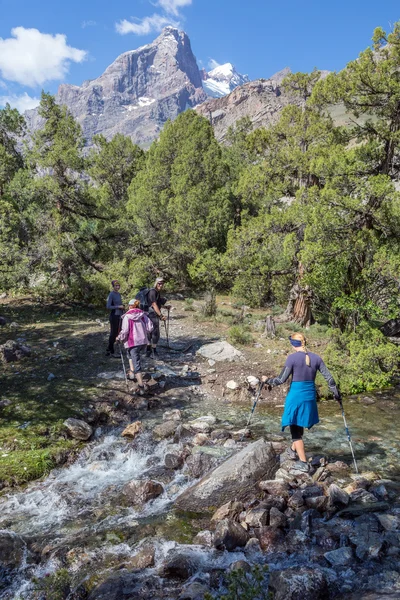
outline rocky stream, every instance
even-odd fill
[[[400,598],[400,471],[399,393],[395,390],[344,400],[360,472],[355,475],[340,410],[334,400],[320,405],[321,423],[305,436],[312,470],[307,474],[297,472],[294,461],[284,459],[289,437],[279,431],[281,406],[260,402],[250,429],[244,429],[255,392],[250,385],[242,394],[240,403],[234,402],[235,388],[219,399],[202,388],[201,377],[211,364],[193,352],[173,354],[164,349],[160,360],[147,363],[152,390],[149,398],[132,399],[122,410],[118,425],[69,423],[88,441],[77,459],[24,488],[7,492],[0,499],[0,600],[118,600],[161,599],[200,600],[206,598],[241,598],[240,589],[254,589],[246,598],[274,598],[278,600],[345,598],[357,599]],[[121,382],[122,374],[118,370],[100,374],[101,387]],[[234,572],[238,592],[231,591]]]

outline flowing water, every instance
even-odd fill
[[[40,548],[42,558],[38,565],[26,551],[19,573],[9,585],[0,585],[0,599],[5,600],[20,600],[34,598],[35,578],[42,578],[60,568],[67,553],[70,572],[80,573],[82,580],[120,564],[134,554],[144,537],[156,539],[156,568],[172,547],[186,547],[202,524],[195,520],[184,520],[173,513],[173,500],[192,482],[184,469],[173,473],[168,481],[164,482],[164,493],[140,509],[127,505],[121,494],[121,487],[133,479],[151,477],[158,465],[162,465],[166,453],[172,446],[167,442],[154,443],[149,433],[141,434],[137,440],[130,442],[120,436],[121,430],[116,429],[108,432],[97,431],[95,440],[89,444],[75,463],[68,467],[56,470],[43,480],[29,484],[25,489],[7,494],[0,499],[0,529],[9,531],[27,541],[30,546]],[[366,397],[350,398],[345,401],[346,414],[360,471],[377,471],[381,477],[400,482],[400,390],[391,390]],[[321,423],[305,435],[307,450],[351,463],[351,456],[340,410],[334,401],[320,403]],[[217,406],[214,399],[197,393],[186,406],[182,406],[184,421],[206,414],[213,414],[221,427],[242,427],[247,421],[250,406],[238,406],[222,400]],[[265,402],[259,402],[251,427],[254,437],[264,436],[279,439],[281,407],[272,407]],[[240,553],[222,553],[195,546],[189,546],[203,572],[210,565],[224,569],[232,562],[244,556]],[[149,425],[162,420],[161,411],[142,415],[142,420]]]

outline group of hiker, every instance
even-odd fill
[[[286,458],[295,461],[294,468],[306,473],[311,468],[306,458],[303,436],[305,427],[309,429],[319,422],[316,394],[315,380],[317,372],[321,373],[334,397],[339,402],[344,417],[341,395],[334,379],[320,356],[308,351],[305,336],[300,333],[295,333],[288,337],[294,352],[287,357],[284,368],[279,376],[270,378],[266,376],[261,377],[260,392],[264,384],[271,388],[286,382],[291,375],[292,378],[290,388],[286,397],[282,421],[282,431],[289,426],[292,441],[286,452]],[[107,307],[110,311],[110,334],[107,355],[114,355],[115,340],[123,343],[128,355],[130,367],[128,374],[129,379],[136,379],[139,387],[138,392],[142,396],[147,390],[141,372],[141,355],[145,350],[148,357],[157,355],[157,346],[160,336],[160,321],[166,320],[161,308],[171,309],[165,297],[160,296],[164,286],[164,278],[158,277],[152,289],[142,288],[134,299],[130,300],[128,310],[125,314],[120,292],[120,283],[116,280],[112,281],[113,289],[108,296]]]
[[[115,342],[122,342],[127,352],[130,368],[127,374],[127,378],[138,381],[138,395],[144,395],[147,391],[147,387],[143,380],[141,362],[141,355],[145,352],[147,357],[155,358],[157,354],[157,345],[160,338],[160,321],[165,321],[166,317],[162,313],[163,307],[169,311],[171,307],[161,293],[165,282],[163,278],[159,276],[151,289],[141,288],[135,298],[130,300],[128,304],[128,309],[125,313],[120,290],[120,284],[118,280],[112,280],[112,291],[108,294],[107,307],[110,311],[109,319],[110,323],[110,333],[108,346],[106,354],[110,356],[119,356],[114,353]]]

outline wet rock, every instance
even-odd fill
[[[159,440],[166,439],[173,436],[177,428],[177,423],[173,420],[168,420],[154,427],[153,431],[153,435],[154,439]]]
[[[161,568],[161,576],[169,578],[176,578],[185,580],[194,575],[197,569],[197,564],[192,555],[173,550],[168,553],[168,554]]]
[[[193,544],[198,545],[207,546],[205,547],[210,547],[213,545],[214,537],[213,533],[209,530],[205,530],[200,532],[195,536],[193,540]]]
[[[250,509],[246,514],[245,521],[250,527],[261,527],[267,525],[269,511],[267,509],[260,507]]]
[[[165,456],[164,462],[165,466],[169,469],[174,470],[178,469],[182,467],[184,463],[184,461],[182,453],[167,453]]]
[[[327,508],[329,500],[328,497],[324,496],[320,496],[316,497],[306,498],[305,501],[307,508],[311,508],[320,511],[320,512],[324,512]]]
[[[194,478],[197,479],[204,476],[207,473],[215,466],[216,459],[210,455],[202,452],[200,452],[190,456],[186,459],[186,463],[189,474]]]
[[[378,485],[374,485],[370,487],[369,492],[373,494],[377,499],[381,501],[383,500],[387,500],[389,496],[388,492],[384,484],[380,484]]]
[[[282,479],[277,479],[273,480],[267,480],[259,482],[258,487],[269,494],[278,496],[287,497],[290,487],[288,483]]]
[[[328,489],[328,493],[330,501],[333,506],[343,506],[343,505],[347,506],[349,502],[350,498],[348,494],[338,486],[334,484],[331,484]]]
[[[205,585],[199,582],[193,582],[183,588],[182,592],[179,596],[179,600],[203,600],[205,594],[209,592],[209,588]]]
[[[70,436],[75,439],[85,441],[89,439],[93,433],[93,430],[91,426],[85,422],[81,420],[73,418],[68,418],[63,424],[67,429]]]
[[[0,345],[0,361],[4,363],[14,362],[22,359],[22,358],[30,356],[31,350],[28,346],[19,344],[19,343],[12,340],[7,340],[4,344]]]
[[[350,471],[351,467],[347,464],[342,461],[335,461],[337,462],[329,463],[325,466],[326,470],[333,474],[341,474]]]
[[[210,436],[212,440],[226,440],[230,438],[232,434],[228,431],[224,429],[216,429],[212,431]]]
[[[205,358],[214,360],[215,361],[227,361],[229,362],[239,360],[243,357],[242,353],[227,342],[223,341],[204,345],[196,352]]]
[[[361,560],[365,560],[368,558],[378,558],[383,546],[383,538],[380,534],[380,524],[378,518],[374,515],[364,515],[357,518],[354,524],[354,531],[349,533],[349,539],[356,547],[356,555]]]
[[[6,318],[2,316],[0,316],[0,326],[5,326],[7,322]]]
[[[119,574],[115,574],[95,588],[89,595],[88,600],[121,600],[123,597],[123,590],[125,586],[128,582],[132,583],[135,581],[137,576],[133,575],[128,576],[122,576]]]
[[[124,485],[122,492],[129,502],[135,505],[141,505],[161,495],[164,490],[163,486],[158,482],[150,480],[133,480]]]
[[[392,531],[399,530],[400,528],[400,516],[396,515],[386,514],[378,514],[376,515],[382,527],[387,531]]]
[[[274,600],[326,600],[329,596],[328,584],[325,576],[323,572],[316,569],[302,568],[295,568],[282,571],[273,571],[270,576],[269,582],[269,586],[274,594]]]
[[[245,428],[240,430],[234,431],[232,433],[232,438],[237,441],[242,441],[243,439],[250,438],[251,436],[251,430],[247,428]],[[272,443],[271,446],[272,448]]]
[[[381,502],[375,501],[374,503],[368,504],[351,505],[341,510],[337,514],[337,516],[346,517],[355,517],[367,514],[373,512],[375,513],[382,512],[389,510],[390,506],[387,502]]]
[[[358,489],[351,493],[350,496],[351,501],[354,502],[361,504],[371,504],[379,502],[375,495],[371,493],[366,490],[360,489]]]
[[[155,563],[155,550],[154,546],[150,545],[146,545],[136,554],[132,557],[126,565],[128,568],[137,569],[143,569],[153,567]]]
[[[269,510],[273,507],[276,508],[281,511],[285,510],[287,502],[286,499],[279,496],[268,495],[261,501],[260,506]]]
[[[293,509],[296,510],[303,506],[304,506],[305,503],[301,490],[297,490],[289,499],[288,502],[288,507]]]
[[[198,433],[193,439],[193,443],[197,446],[201,446],[207,443],[209,440],[210,439],[208,435],[204,433]]]
[[[302,489],[301,490],[301,494],[304,499],[322,496],[324,493],[324,491],[322,487],[315,485],[311,486],[308,485]]]
[[[287,518],[281,511],[274,507],[273,506],[270,510],[269,515],[269,524],[270,526],[275,528],[284,527],[287,525]]]
[[[230,501],[223,505],[216,510],[211,518],[211,521],[216,522],[220,521],[227,518],[231,520],[239,521],[239,516],[243,509],[243,503],[234,501]]]
[[[247,531],[240,525],[234,521],[229,519],[224,519],[217,524],[214,536],[214,546],[218,549],[225,549],[228,551],[232,551],[236,548],[245,546],[249,538]]]
[[[166,421],[180,421],[182,418],[182,414],[180,410],[178,409],[172,409],[174,410],[166,411],[163,415],[163,420]]]
[[[232,439],[227,439],[223,445],[223,447],[228,449],[232,449],[236,447],[236,441]]]
[[[209,416],[204,416],[189,422],[189,426],[195,431],[200,433],[204,433],[206,434],[211,432],[211,427],[216,423],[216,418],[211,415],[207,415]]]
[[[329,563],[334,567],[348,566],[354,563],[355,559],[354,558],[354,554],[352,548],[348,547],[342,547],[335,550],[325,553],[324,556]]]
[[[179,424],[176,429],[175,433],[174,434],[174,443],[177,443],[181,441],[185,441],[191,439],[193,434],[193,432],[191,428],[187,425],[181,424]]]
[[[24,540],[18,535],[13,532],[4,530],[0,530],[0,567],[7,570],[12,570],[16,568],[20,565],[24,554],[25,546]]]
[[[176,501],[176,507],[185,510],[199,510],[221,505],[233,498],[242,500],[252,493],[259,480],[271,477],[275,470],[276,458],[275,453],[270,443],[266,443],[262,438],[248,445],[205,476],[201,480],[178,497]]]
[[[239,570],[244,572],[245,573],[250,573],[252,569],[251,565],[248,562],[244,560],[240,560],[233,562],[229,567],[228,572],[240,571]]]
[[[281,530],[275,527],[271,526],[265,526],[255,530],[255,531],[261,547],[263,551],[274,552],[282,552],[286,550],[285,541],[284,535]]]
[[[258,538],[254,537],[251,537],[246,544],[244,551],[247,554],[255,554],[261,551],[261,547]]]
[[[136,421],[125,428],[121,435],[124,437],[128,437],[135,438],[142,430],[142,424],[140,421]]]

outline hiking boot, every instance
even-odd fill
[[[136,389],[136,393],[140,396],[144,396],[148,391],[148,386],[145,384],[142,386],[139,385],[137,391]]]
[[[294,469],[300,472],[305,473],[309,473],[311,469],[311,465],[309,463],[305,462],[299,460],[296,464],[293,465],[292,469]]]
[[[146,357],[148,357],[148,358],[152,355],[152,351],[151,347],[147,347],[146,352]]]
[[[288,447],[285,451],[283,456],[284,460],[291,460],[293,461],[298,460],[298,456],[296,450],[294,450],[290,447]]]

